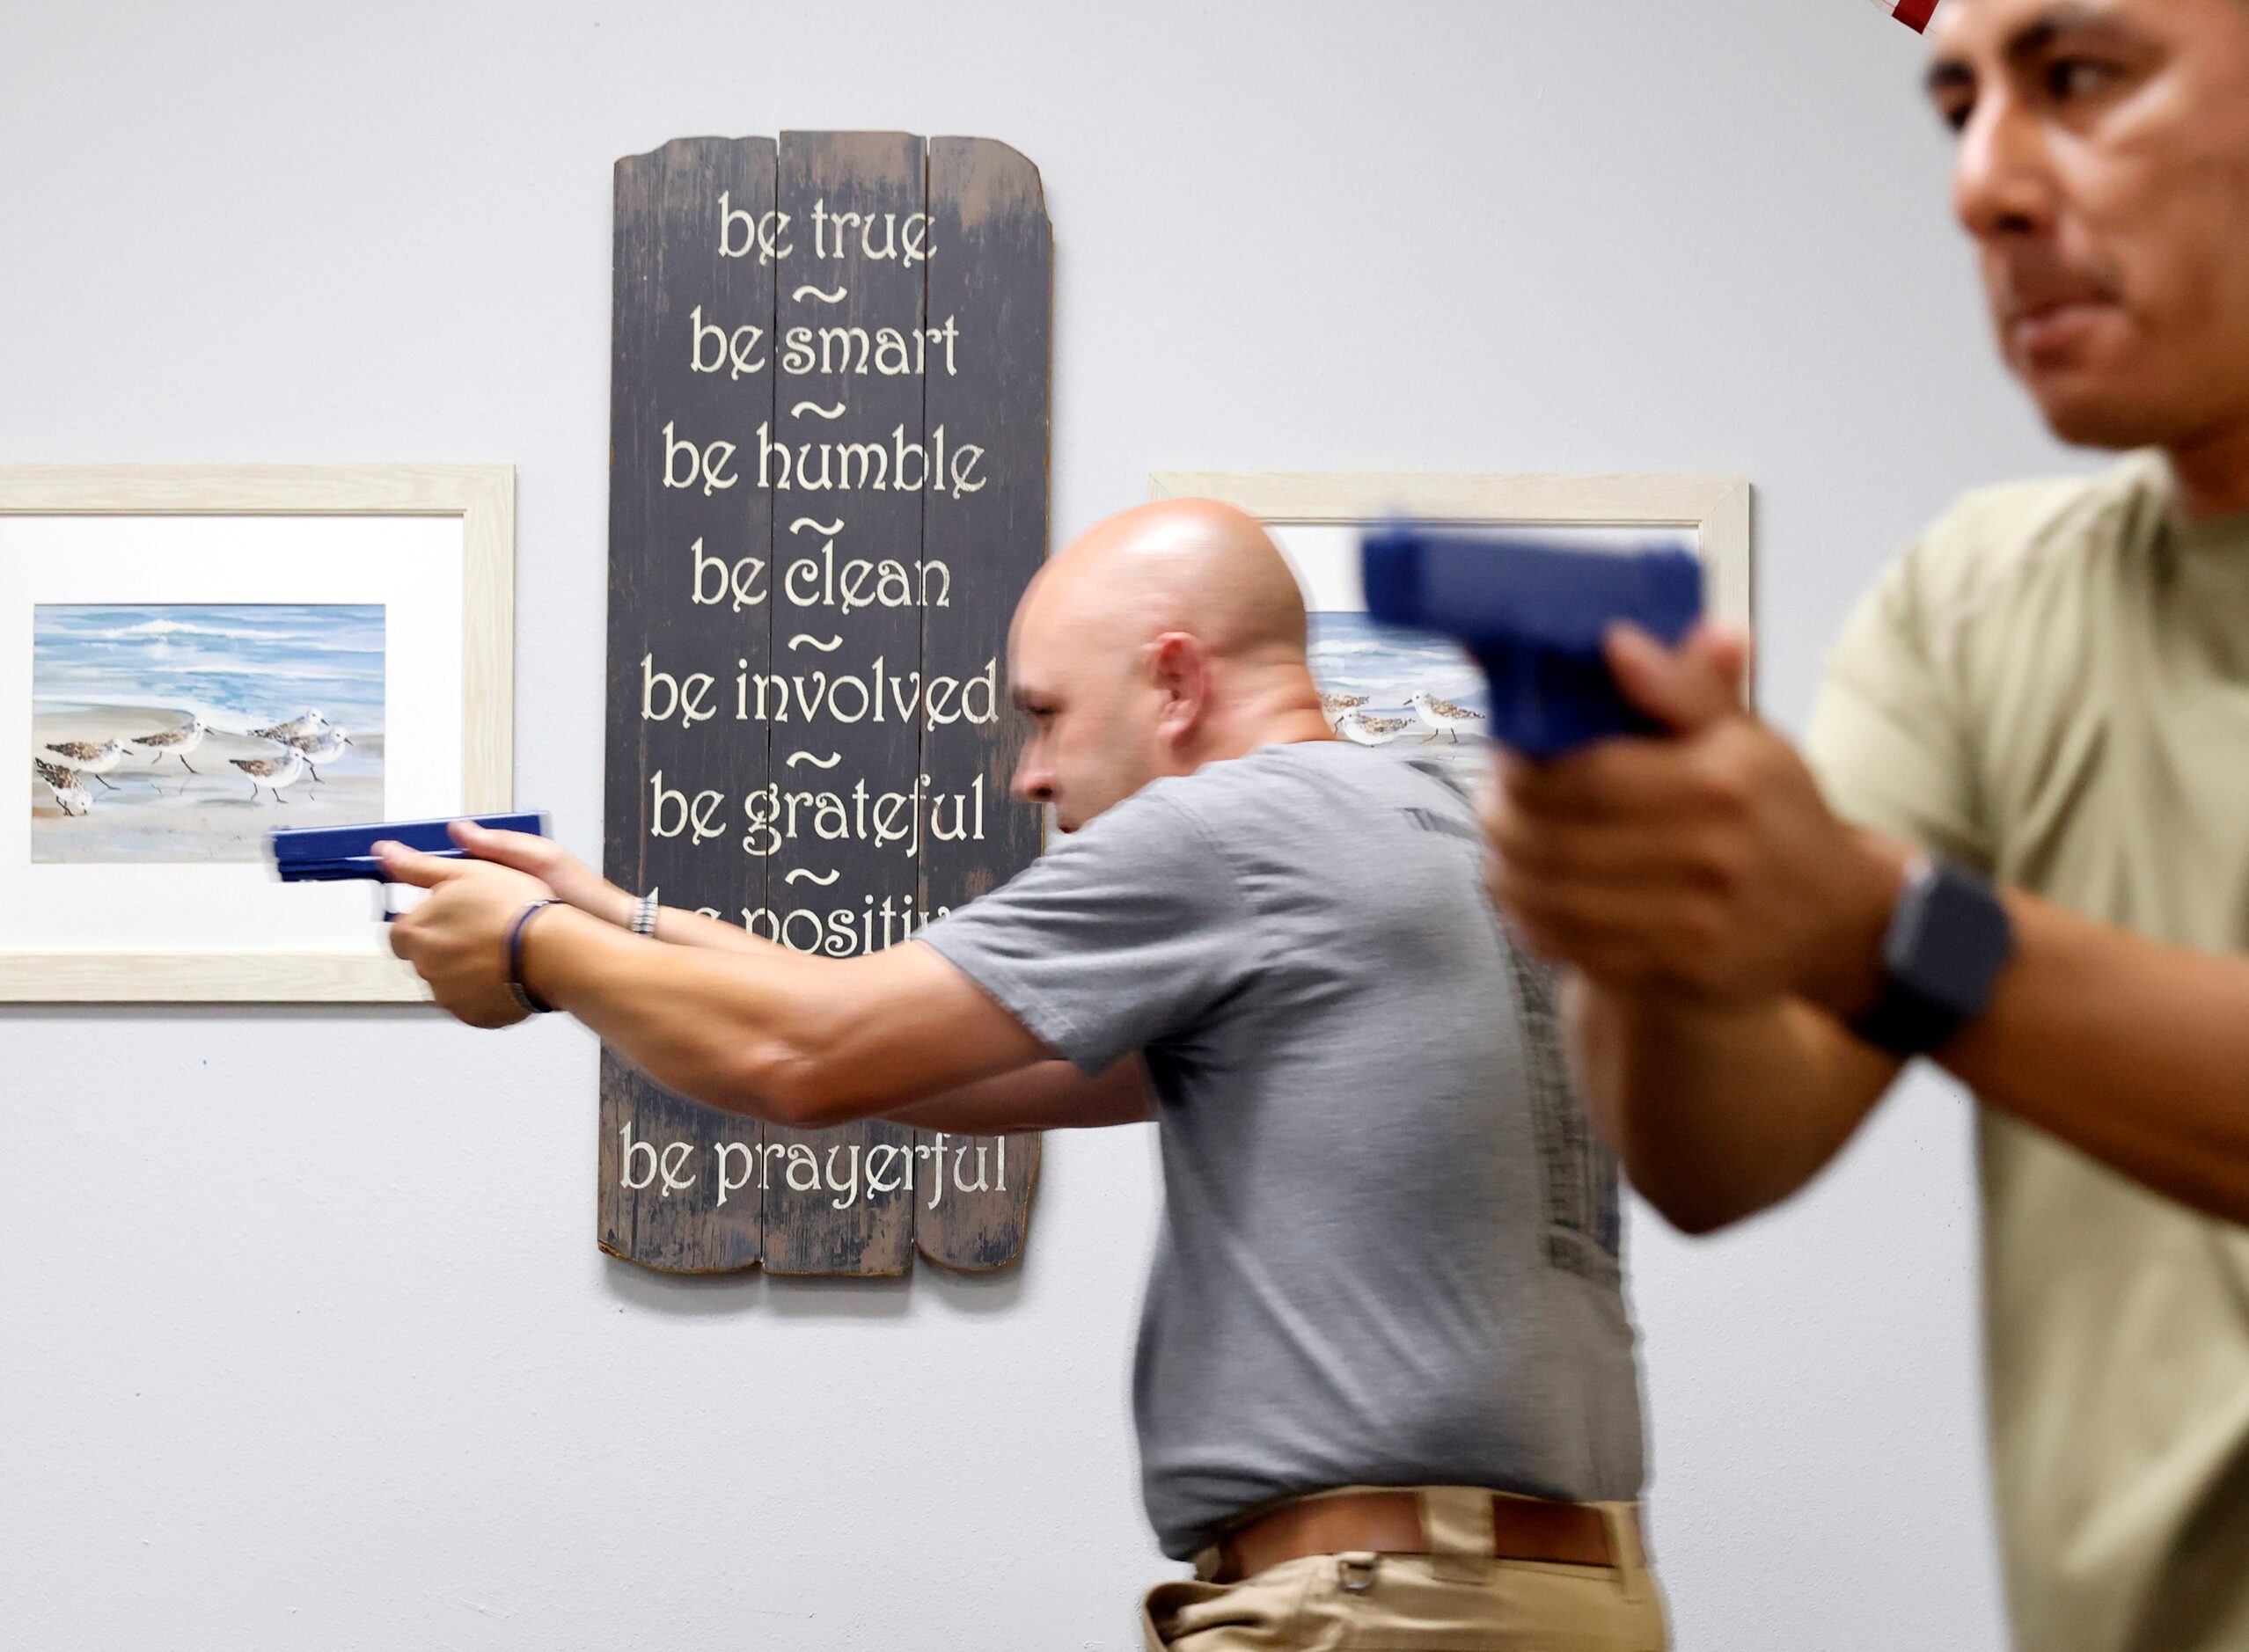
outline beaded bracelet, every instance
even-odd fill
[[[643,938],[654,938],[658,920],[659,906],[656,895],[653,892],[641,895],[638,899],[629,927],[632,933]]]
[[[551,1012],[554,1007],[538,998],[523,979],[521,956],[524,936],[530,920],[542,908],[556,903],[554,897],[546,897],[528,903],[514,917],[507,932],[505,942],[507,984],[511,996],[519,1006],[532,1013]]]

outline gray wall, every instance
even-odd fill
[[[0,3],[0,460],[510,460],[520,471],[519,793],[585,852],[598,842],[611,160],[678,135],[871,126],[1004,137],[1044,166],[1059,246],[1055,478],[1059,535],[1137,499],[1154,468],[1742,471],[1755,481],[1766,698],[1784,724],[1804,716],[1822,647],[1874,569],[1962,486],[2066,464],[1993,363],[1945,194],[1946,142],[1916,96],[1921,48],[1860,0],[1491,0],[1479,4],[46,4]],[[538,1648],[674,1642],[773,1648],[1128,1648],[1131,1595],[1161,1571],[1137,1512],[1124,1373],[1155,1192],[1143,1132],[1053,1141],[1027,1268],[980,1284],[927,1272],[905,1288],[664,1282],[593,1249],[593,1042],[561,1024],[483,1035],[407,1012],[77,1012],[0,1010],[0,1616],[24,1646]],[[1734,1237],[1689,1245],[1643,1214],[1632,1234],[1653,1419],[1655,1529],[1685,1648],[1739,1652],[2001,1645],[1977,1407],[1971,1172],[1960,1099],[1929,1083],[1903,1096],[1809,1196]]]

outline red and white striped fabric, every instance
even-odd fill
[[[1917,32],[1924,31],[1936,9],[1938,0],[1872,0],[1877,7]]]

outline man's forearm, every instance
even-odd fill
[[[1120,1059],[1103,1072],[1089,1078],[1066,1060],[1042,1061],[883,1110],[890,1122],[954,1133],[992,1135],[1103,1126],[1143,1121],[1154,1116],[1142,1061],[1137,1054]],[[655,939],[670,946],[771,957],[787,950],[742,928],[692,912],[666,907],[659,912]]]
[[[2009,892],[2018,948],[1984,1015],[1935,1054],[1982,1101],[2039,1128],[2159,1193],[2234,1222],[2249,1222],[2249,959],[2192,953],[2090,921],[2042,901]],[[1574,988],[1572,1042],[1590,1108],[1643,1194],[1681,1226],[1703,1232],[1776,1202],[1805,1183],[1843,1144],[1885,1090],[1899,1063],[1850,1037],[1831,1010],[1791,999],[1735,1012],[1681,999]]]
[[[1053,1053],[931,947],[912,941],[849,959],[822,959],[759,941],[745,948],[665,944],[636,937],[575,909],[557,906],[538,914],[526,932],[524,953],[526,983],[546,1002],[575,1015],[661,1084],[708,1104],[796,1127],[818,1128],[868,1117],[1044,1060]]]
[[[1141,1057],[1136,1054],[1120,1059],[1099,1075],[1088,1078],[1066,1060],[1047,1061],[954,1089],[885,1114],[894,1122],[961,1134],[1000,1134],[1059,1129],[1092,1128],[1145,1121],[1155,1115]]]
[[[1642,1195],[1686,1232],[1707,1232],[1777,1202],[1806,1183],[1849,1139],[1894,1078],[1898,1064],[1851,1041],[1825,1014],[1793,998],[1741,1007],[1720,1007],[1662,995],[1615,993],[1573,976],[1567,992],[1571,1049],[1589,1110]]]
[[[742,927],[695,912],[675,908],[661,908],[658,912],[654,938],[668,944],[740,953],[766,953],[780,950],[777,943],[757,935]]]
[[[2017,951],[1983,1016],[1939,1052],[1941,1062],[1987,1102],[2048,1132],[2157,1191],[2232,1221],[2249,1221],[2249,959],[2194,953],[2091,922],[2045,902],[2011,893],[2006,898],[2017,930]]]
[[[536,915],[524,947],[527,982],[549,1005],[571,1012],[666,1087],[711,1105],[785,1123],[798,1123],[786,1100],[808,1053],[798,1036],[804,961],[779,947],[732,948],[647,941],[570,907],[555,907]]]
[[[1985,1103],[2035,1125],[2158,1192],[2233,1221],[2249,1221],[2249,958],[2190,952],[2079,917],[2046,901],[2011,889],[2003,893],[2015,929],[2015,955],[1999,976],[1985,1013],[1933,1054]],[[1819,983],[1825,1009],[1841,1018],[1863,1011],[1879,987],[1879,960],[1871,947],[1847,957]],[[1863,835],[1860,852],[1879,865],[1895,859],[1902,846]]]

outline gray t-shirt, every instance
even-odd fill
[[[1469,1484],[1569,1501],[1635,1497],[1644,1468],[1632,1333],[1619,1286],[1616,1177],[1565,1084],[1547,973],[1509,942],[1481,887],[1482,842],[1469,800],[1438,765],[1326,742],[1273,746],[1152,785],[1105,813],[1009,882],[920,934],[1053,1049],[1090,1074],[1138,1049],[1159,1094],[1166,1202],[1139,1346],[1134,1393],[1146,1508],[1166,1553],[1188,1559],[1245,1510],[1278,1499],[1348,1485]]]

